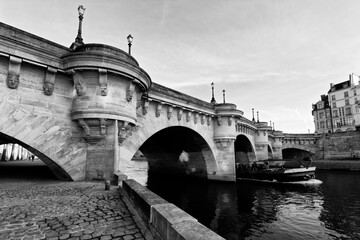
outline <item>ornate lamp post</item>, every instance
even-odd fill
[[[82,34],[82,24],[83,16],[85,11],[85,7],[84,9],[83,5],[79,5],[78,9],[79,19],[78,33],[76,38],[75,39],[75,43],[74,41],[70,47],[71,49],[75,49],[76,47],[85,44],[83,43]]]
[[[223,89],[222,93],[223,91],[223,103],[225,103],[225,89]]]
[[[254,113],[254,108],[252,108],[252,121],[255,122]]]
[[[257,111],[257,122],[259,122],[259,111]]]
[[[212,81],[211,85],[212,89],[212,95],[211,102],[209,103],[216,104],[216,101],[214,97],[214,84]]]
[[[130,56],[131,54],[131,49],[133,38],[130,33],[127,38],[128,44],[128,52]]]

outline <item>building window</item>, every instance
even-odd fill
[[[339,127],[341,127],[341,123],[339,119],[337,119],[333,120],[333,122],[334,126]]]
[[[347,99],[346,98],[345,103],[346,106],[351,105],[349,103],[349,99]]]
[[[336,102],[333,102],[332,105],[333,108],[336,108]]]
[[[354,96],[358,95],[357,94],[355,89],[353,92]]]
[[[323,129],[325,128],[325,126],[324,122],[320,122],[320,128]]]
[[[344,92],[344,97],[348,97],[348,92]]]
[[[345,114],[347,115],[351,115],[351,108],[349,107],[345,109]]]
[[[355,112],[358,113],[359,113],[359,106],[355,106]]]
[[[319,118],[322,119],[320,118],[324,118],[324,113],[322,112],[319,113]]]
[[[338,117],[338,111],[337,110],[333,110],[333,117]]]
[[[351,126],[349,125],[353,125],[353,119],[351,118],[346,118],[346,125]]]
[[[335,95],[332,95],[331,99],[333,100],[337,100],[335,98]]]

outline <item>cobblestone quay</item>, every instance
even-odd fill
[[[33,182],[12,182],[0,184],[0,239],[26,240],[43,239],[92,239],[105,240],[109,239],[130,240],[135,239],[140,240],[145,238],[141,232],[133,216],[122,199],[120,195],[117,187],[112,186],[109,191],[105,191],[104,183],[90,182],[62,182],[54,181],[45,183]]]

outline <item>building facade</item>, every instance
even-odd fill
[[[360,81],[356,84],[353,78],[358,78],[359,76],[350,73],[348,80],[335,84],[331,83],[328,95],[321,95],[321,100],[312,106],[312,114],[314,117],[315,133],[343,132],[348,131],[354,131],[360,127],[360,111],[359,107],[360,99]]]
[[[328,95],[321,95],[321,100],[312,106],[313,110],[312,109],[312,114],[314,118],[315,128],[315,132],[318,133],[325,133],[332,132],[333,127],[332,124],[331,114],[331,110],[328,99]]]

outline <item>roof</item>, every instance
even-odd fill
[[[328,92],[329,93],[341,90],[348,88],[352,87],[351,86],[351,80],[349,80],[336,84],[332,85],[332,86]]]

